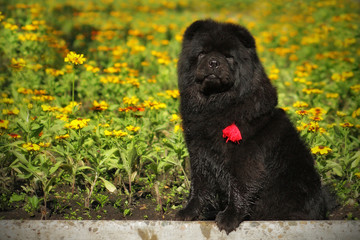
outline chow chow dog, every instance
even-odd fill
[[[327,210],[324,194],[319,175],[314,167],[314,160],[306,145],[300,138],[296,130],[283,110],[276,107],[277,103],[277,92],[270,82],[256,52],[255,40],[246,28],[232,23],[221,23],[208,19],[196,21],[187,28],[184,34],[182,48],[178,63],[178,85],[180,93],[180,110],[183,120],[184,134],[190,157],[191,173],[191,187],[189,199],[186,207],[177,213],[176,220],[215,219],[220,230],[225,230],[227,234],[236,229],[243,220],[304,220],[325,219]]]

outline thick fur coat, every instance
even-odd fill
[[[180,220],[193,220],[201,218],[215,219],[220,230],[224,230],[228,233],[236,229],[243,220],[279,220],[324,219],[326,215],[326,208],[320,178],[314,167],[314,161],[308,149],[283,110],[277,108],[277,91],[271,84],[257,55],[254,39],[247,29],[238,25],[227,23],[221,23],[210,20],[203,20],[192,23],[184,33],[182,49],[178,64],[178,83],[181,100],[180,110],[183,120],[184,135],[190,156],[191,168],[191,193],[186,207],[178,212],[176,217]],[[223,130],[234,123],[241,133],[242,139],[236,142],[229,141],[223,134]]]

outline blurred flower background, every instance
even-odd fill
[[[112,0],[86,0],[27,1],[1,1],[0,12],[0,179],[0,218],[25,218],[7,214],[12,211],[21,210],[36,218],[85,219],[108,219],[124,217],[151,218],[150,213],[155,212],[159,218],[167,218],[180,208],[189,190],[188,156],[182,133],[176,70],[183,32],[190,23],[198,19],[209,18],[242,24],[256,37],[257,50],[272,82],[278,88],[279,106],[285,110],[310,148],[323,181],[334,189],[341,205],[353,209],[344,218],[355,219],[354,212],[359,207],[360,173],[360,38],[360,2],[351,0],[297,1],[244,1],[136,0],[132,1]],[[141,216],[135,214],[136,209],[144,209]],[[39,211],[42,206],[47,211]]]

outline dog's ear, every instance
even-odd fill
[[[229,27],[231,29],[229,29],[240,41],[246,48],[255,48],[255,40],[254,38],[248,30],[244,27],[238,25],[232,24],[230,24]]]
[[[208,19],[206,20],[199,20],[192,23],[186,30],[183,37],[184,40],[191,41],[196,33],[209,27],[209,25],[211,25],[215,22],[212,20]]]

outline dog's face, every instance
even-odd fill
[[[238,96],[250,89],[251,79],[253,80],[254,68],[258,60],[255,50],[255,42],[253,38],[247,30],[237,25],[224,23],[218,23],[211,20],[206,20],[202,21],[198,21],[189,26],[184,35],[182,52],[180,56],[178,68],[179,82],[179,86],[180,92],[191,89],[192,94],[198,94],[199,98],[222,94],[230,94]]]
[[[212,94],[226,91],[231,88],[234,84],[234,59],[231,55],[226,56],[222,53],[217,51],[213,51],[209,52],[204,49],[203,51],[198,54],[196,67],[195,71],[196,83],[199,84],[199,89],[203,94],[208,95]]]

